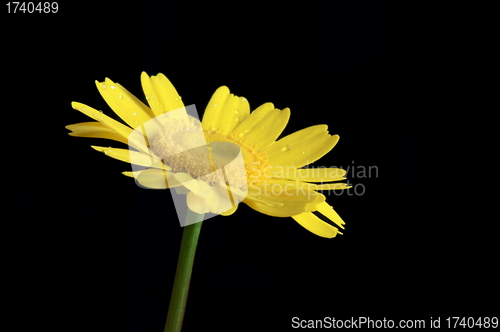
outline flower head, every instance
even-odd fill
[[[293,133],[278,140],[290,117],[290,109],[277,110],[272,103],[265,103],[251,112],[249,104],[245,98],[232,95],[226,86],[218,88],[207,105],[201,124],[189,116],[165,117],[185,107],[175,88],[163,74],[149,77],[146,73],[142,73],[141,82],[149,107],[142,102],[120,85],[106,78],[104,82],[96,82],[97,88],[110,107],[126,124],[121,123],[84,104],[73,102],[72,107],[97,121],[68,125],[72,136],[103,138],[128,144],[131,149],[92,147],[113,158],[144,167],[140,170],[122,173],[136,179],[141,186],[160,189],[169,187],[186,194],[187,207],[197,213],[213,213],[229,215],[235,212],[240,200],[258,212],[277,217],[291,217],[306,229],[319,236],[331,238],[340,233],[337,227],[343,228],[343,221],[318,191],[350,188],[344,183],[336,181],[345,180],[345,171],[337,168],[301,168],[325,156],[339,141],[339,135],[329,135],[326,125],[312,126]],[[198,139],[205,140],[210,150],[197,148],[187,150],[183,144],[191,144]],[[243,165],[230,165],[229,160],[239,152]],[[231,200],[221,198],[230,189]],[[225,173],[210,172],[224,166]],[[155,123],[154,127],[148,127],[147,136],[145,129],[150,123]]]

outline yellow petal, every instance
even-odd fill
[[[248,205],[252,208],[262,213],[273,216],[280,217],[287,217],[305,212],[315,211],[318,204],[325,201],[325,196],[319,193],[312,191],[306,186],[285,180],[272,179],[264,183],[249,186],[248,194],[244,201]]]
[[[142,186],[147,188],[156,189],[164,189],[176,187],[182,185],[173,177],[173,173],[160,169],[146,169],[141,171],[135,172],[123,172],[124,175],[128,176],[133,175],[135,178],[137,183]]]
[[[206,182],[202,180],[198,179],[197,178],[198,184],[198,190],[197,195],[201,197],[208,198],[212,196],[213,188]]]
[[[259,150],[268,146],[276,140],[280,135],[286,126],[289,120],[290,116],[290,110],[287,108],[282,111],[277,109],[273,110],[264,116],[264,117],[260,122],[258,126],[255,126],[244,136],[247,137],[249,143],[256,144],[255,149]]]
[[[128,145],[128,140],[121,135],[120,135],[113,130],[99,122],[85,122],[81,123],[75,124],[65,126],[67,129],[73,131],[68,135],[78,137],[84,137],[101,138],[108,139],[116,141],[121,142]]]
[[[150,78],[145,72],[141,72],[141,82],[145,96],[155,116],[157,116],[184,107],[180,97],[175,89],[168,79],[163,74],[159,74]]]
[[[211,131],[215,129],[219,129],[223,135],[227,135],[237,126],[247,118],[250,112],[249,104],[246,98],[233,95],[229,93],[229,89],[225,86],[222,86],[215,92],[208,104],[204,114],[202,123],[204,130]]]
[[[129,127],[120,123],[117,121],[105,115],[101,112],[89,106],[76,102],[72,102],[72,107],[77,110],[106,126],[115,132],[128,142],[128,144],[135,148],[144,152],[148,152],[149,149],[147,147],[144,143],[144,141],[136,138],[129,138],[129,137],[133,130]]]
[[[275,109],[273,103],[265,103],[256,109],[233,130],[239,133],[240,137],[242,137],[246,135],[265,118],[265,116]]]
[[[98,89],[101,95],[106,102],[117,115],[127,123],[130,127],[135,128],[154,117],[152,111],[132,94],[119,84],[114,82],[107,78],[106,77],[105,82],[95,82]]]
[[[212,195],[206,197],[202,197],[195,194],[192,190],[187,196],[187,202],[188,206],[193,212],[200,213],[207,213],[222,214],[227,212],[229,213],[234,207],[233,202],[228,192],[227,186],[223,186],[216,184],[212,187],[210,187]]]
[[[232,208],[222,213],[221,214],[221,215],[226,216],[232,215],[237,209],[238,207],[238,205],[234,205]]]
[[[232,186],[227,186],[227,190],[229,191],[232,198],[235,203],[237,204],[242,201],[244,200],[247,195],[248,191],[244,191]]]
[[[284,188],[285,192],[292,193],[295,191],[309,191],[313,192],[317,190],[338,190],[347,189],[353,187],[345,183],[334,183],[318,184],[300,181],[296,179],[295,180],[287,179],[280,179],[274,178],[267,181],[267,182],[272,183],[280,183],[283,188]]]
[[[223,135],[227,135],[249,115],[250,111],[249,103],[246,98],[237,96],[231,94],[228,98],[227,98],[221,113],[218,117],[216,125],[221,131]]]
[[[72,102],[72,106],[74,109],[79,111],[95,120],[99,121],[101,123],[114,131],[122,136],[126,139],[128,139],[128,137],[132,131],[132,129],[105,115],[102,112],[84,104],[76,102]]]
[[[218,196],[214,194],[211,198],[212,199],[205,198],[198,196],[192,192],[189,192],[187,195],[186,200],[188,208],[192,211],[196,213],[201,214],[209,213],[210,211],[210,204],[213,204],[217,199],[218,201]]]
[[[155,116],[158,116],[162,114],[162,108],[160,105],[161,103],[157,95],[149,77],[145,72],[141,72],[141,82],[144,93],[147,101]]]
[[[122,161],[137,165],[163,169],[171,171],[171,167],[166,165],[157,157],[153,155],[131,150],[127,149],[110,148],[97,146],[90,146],[98,151],[102,152],[111,157]]]
[[[319,210],[316,210],[333,222],[343,229],[344,229],[344,225],[345,223],[333,208],[328,203],[325,202],[318,204],[317,209]]]
[[[187,173],[182,172],[178,172],[173,174],[174,178],[178,180],[181,183],[186,183],[187,185],[188,181],[190,184],[186,186],[188,189],[196,191],[198,188],[198,184],[196,180],[190,175]]]
[[[318,125],[306,128],[289,135],[273,143],[264,150],[268,156],[269,160],[269,164],[277,166],[294,166],[298,168],[316,161],[327,153],[335,146],[339,139],[338,135],[332,136],[328,134],[326,125]]]
[[[215,130],[220,122],[219,120],[223,111],[226,101],[230,95],[229,89],[225,86],[220,86],[216,91],[211,98],[205,110],[202,120],[202,125],[204,130],[208,131]]]
[[[275,208],[279,208],[285,205],[284,203],[277,201],[267,200],[265,197],[263,198],[259,196],[250,195],[246,195],[248,196],[248,200],[250,200],[256,203],[265,205],[271,207]]]
[[[155,76],[151,76],[150,79],[155,92],[160,101],[160,105],[162,108],[162,113],[165,113],[185,107],[182,100],[175,88],[165,75],[160,73]]]
[[[336,168],[324,168],[320,167],[314,168],[305,168],[299,169],[295,167],[291,166],[287,167],[278,166],[274,166],[271,170],[271,176],[279,178],[283,178],[302,181],[309,182],[331,182],[335,181],[344,180],[345,178],[346,171],[342,169]]]
[[[204,181],[192,178],[188,173],[178,172],[173,175],[174,178],[185,187],[191,191],[196,195],[203,198],[210,198],[213,194],[213,189]]]
[[[122,172],[122,174],[128,177],[130,177],[134,178],[139,175],[142,171],[126,171]]]
[[[210,212],[217,214],[221,214],[227,211],[232,208],[235,204],[234,203],[234,199],[230,193],[228,187],[224,185],[215,184],[213,188],[215,192],[218,197],[219,198],[210,204]]]
[[[339,190],[348,189],[352,187],[352,186],[345,183],[337,183],[317,184],[309,183],[305,183],[303,184],[307,184],[311,191],[312,190]]]
[[[296,221],[302,226],[314,234],[322,237],[329,238],[333,238],[339,233],[337,228],[323,221],[312,213],[308,212],[293,216],[291,217]]]

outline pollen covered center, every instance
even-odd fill
[[[193,178],[200,179],[212,185],[217,184],[223,185],[227,184],[246,191],[249,185],[265,178],[267,167],[267,159],[263,153],[254,151],[251,146],[247,146],[244,140],[233,134],[222,135],[218,129],[206,131],[195,121],[187,121],[179,122],[174,123],[170,122],[165,123],[153,138],[149,141],[152,151],[167,165],[171,167],[173,172],[182,172],[190,174]],[[233,162],[240,153],[244,162]]]

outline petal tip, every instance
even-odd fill
[[[228,87],[224,85],[225,86],[220,86],[216,91],[216,93],[220,93],[229,94],[230,92],[229,88]]]
[[[97,151],[102,152],[106,152],[104,151],[108,148],[97,146],[91,145],[92,148]]]

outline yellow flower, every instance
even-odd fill
[[[322,237],[333,238],[339,233],[337,226],[343,228],[344,222],[325,200],[325,196],[317,191],[350,188],[344,183],[331,183],[345,179],[345,171],[337,168],[301,168],[319,159],[331,150],[339,140],[339,135],[329,135],[326,125],[311,126],[277,140],[289,120],[290,112],[288,108],[283,110],[275,109],[273,103],[265,103],[251,112],[248,101],[244,98],[232,95],[227,87],[222,86],[215,92],[207,106],[199,128],[208,143],[225,142],[239,145],[244,162],[245,174],[233,174],[236,179],[241,178],[241,186],[236,185],[230,188],[233,195],[238,195],[239,190],[245,190],[241,195],[242,201],[258,212],[277,217],[291,217],[311,232]],[[141,76],[142,85],[149,107],[143,103],[119,84],[106,78],[104,82],[96,82],[97,88],[108,105],[127,125],[123,124],[84,104],[73,102],[72,107],[97,121],[67,125],[71,136],[102,138],[118,141],[129,145],[132,149],[92,147],[115,159],[148,167],[142,171],[123,172],[126,176],[135,177],[141,185],[151,188],[165,188],[165,178],[169,187],[187,193],[186,199],[189,208],[196,213],[212,212],[227,215],[234,213],[239,204],[225,205],[217,198],[220,191],[224,191],[227,184],[220,180],[207,178],[206,172],[199,172],[200,165],[194,160],[189,160],[189,154],[177,159],[168,158],[164,152],[173,148],[161,130],[146,140],[134,139],[134,129],[139,128],[153,118],[157,118],[172,111],[184,108],[184,104],[171,82],[162,74],[149,77],[144,71]],[[166,126],[176,126],[176,133],[181,135],[192,128],[192,123],[172,123],[162,124]]]

